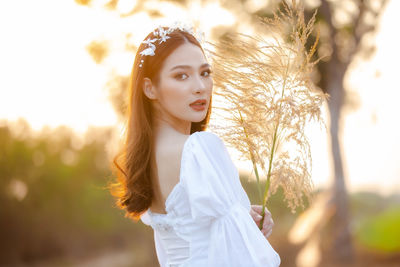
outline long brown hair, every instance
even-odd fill
[[[153,185],[155,169],[154,152],[153,109],[150,101],[143,92],[143,78],[149,77],[156,86],[160,82],[159,74],[165,60],[171,53],[181,45],[189,42],[199,47],[204,52],[200,44],[194,36],[187,32],[177,29],[168,34],[169,39],[161,44],[157,42],[154,56],[141,56],[140,52],[146,49],[146,44],[142,43],[137,50],[129,82],[129,100],[127,112],[127,124],[124,144],[121,150],[114,158],[112,166],[118,181],[110,186],[112,195],[116,197],[118,207],[127,211],[126,216],[133,218],[136,221],[140,219],[140,215],[150,207],[154,196]],[[205,119],[200,122],[192,122],[191,127],[191,134],[197,131],[202,131],[206,129],[209,119],[211,111],[211,98],[210,103]],[[153,31],[144,40],[156,38]],[[163,30],[169,30],[165,26]],[[142,63],[142,67],[138,66]]]

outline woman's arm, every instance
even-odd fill
[[[182,185],[187,192],[191,216],[193,220],[210,224],[207,262],[203,266],[234,266],[277,267],[280,263],[280,258],[258,227],[250,213],[251,203],[241,184],[238,171],[230,157],[226,147],[221,139],[213,133],[203,131],[192,134],[183,151],[181,170]]]
[[[265,207],[265,216],[263,224],[263,229],[262,227],[261,231],[266,238],[267,238],[271,235],[274,224],[270,211]],[[258,227],[260,221],[262,217],[261,215],[262,207],[261,205],[251,205],[250,214],[254,220]]]

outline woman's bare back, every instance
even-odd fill
[[[159,213],[166,213],[165,208],[165,202],[169,195],[180,179],[180,170],[183,147],[189,135],[179,134],[175,134],[173,135],[169,134],[164,136],[160,135],[156,141],[155,152],[155,157],[157,169],[154,186],[155,197],[150,208],[152,212]]]

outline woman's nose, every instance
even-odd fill
[[[196,94],[201,93],[205,91],[206,88],[205,81],[201,79],[203,78],[201,76],[197,76],[195,80],[194,86],[195,92]]]

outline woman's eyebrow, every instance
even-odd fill
[[[178,68],[188,69],[192,68],[191,66],[187,65],[177,65],[170,69],[170,71],[172,71]],[[209,67],[211,66],[207,63],[203,64],[199,67],[202,68]]]

